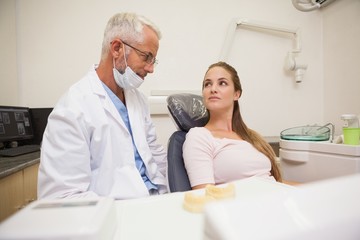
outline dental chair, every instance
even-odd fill
[[[203,127],[207,122],[209,117],[202,100],[202,96],[189,93],[182,93],[180,94],[172,94],[167,97],[167,105],[171,119],[172,119],[177,129],[170,137],[168,143],[168,150],[167,154],[168,158],[168,180],[170,192],[178,192],[192,190],[184,164],[182,152],[182,147],[185,140],[186,133],[193,127]]]

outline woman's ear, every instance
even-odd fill
[[[241,93],[238,89],[234,94],[234,101],[236,101],[240,98],[241,94]]]

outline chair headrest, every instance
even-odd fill
[[[180,94],[172,94],[167,97],[167,106],[170,113],[176,125],[177,129],[188,132],[192,127],[201,127],[205,125],[208,121],[209,116],[206,108],[203,103],[202,96],[194,94],[188,93],[182,93]]]

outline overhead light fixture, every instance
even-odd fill
[[[316,10],[326,6],[336,0],[292,0],[292,3],[296,9],[306,12]]]

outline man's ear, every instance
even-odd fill
[[[111,42],[110,51],[114,58],[118,58],[124,49],[124,47],[122,46],[124,46],[120,40],[114,40]]]

